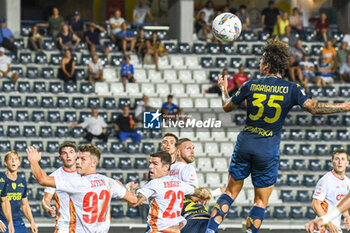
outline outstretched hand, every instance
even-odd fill
[[[224,76],[220,75],[217,82],[217,85],[220,89],[225,88],[223,89],[227,90],[228,82],[228,76],[226,75]]]
[[[323,224],[323,220],[322,218],[318,218],[316,219],[315,219],[311,221],[305,225],[305,229],[308,233],[312,233],[316,230],[325,230],[325,228]]]
[[[38,163],[41,159],[41,152],[37,152],[39,151],[34,147],[31,146],[26,149],[26,150],[29,162],[32,163]]]

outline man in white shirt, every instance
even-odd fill
[[[135,6],[134,10],[133,11],[133,25],[137,25],[142,24],[145,22],[146,15],[148,15],[150,19],[150,20],[154,20],[153,19],[149,6],[146,5],[144,1],[145,0],[139,0],[139,5]]]
[[[138,122],[142,122],[143,118],[143,112],[148,111],[152,111],[157,109],[149,105],[148,104],[149,97],[147,95],[143,95],[142,98],[142,102],[141,100],[137,106],[136,105],[135,112],[135,120]]]
[[[125,23],[125,19],[122,17],[121,16],[121,12],[118,8],[110,19],[109,21],[110,23],[112,36],[113,35],[115,36],[120,30],[121,32],[121,26],[124,21]]]
[[[2,47],[0,47],[0,78],[3,77],[7,77],[11,78],[13,82],[16,82],[18,78],[18,74],[15,72],[11,72],[10,70],[11,58],[5,55],[5,49]]]
[[[347,58],[345,63],[341,64],[340,70],[339,68],[339,73],[340,83],[343,83],[345,80],[345,82],[349,82],[350,80],[350,56],[348,53]]]
[[[103,75],[103,65],[101,61],[102,60],[99,60],[97,53],[92,56],[92,61],[90,61],[88,65],[89,77],[89,82],[91,83],[94,81],[92,80],[97,81],[104,82]]]
[[[107,129],[107,125],[105,121],[104,122],[104,118],[98,115],[98,111],[95,107],[93,110],[92,108],[92,116],[90,117],[85,118],[84,122],[80,124],[73,124],[70,128],[78,127],[80,126],[86,130],[86,134],[85,137],[87,141],[91,143],[92,139],[96,136],[98,139],[102,139],[106,143],[108,139]]]
[[[346,168],[349,164],[347,152],[343,149],[338,149],[333,152],[332,157],[333,170],[325,174],[318,182],[313,195],[312,207],[318,217],[323,216],[329,211],[336,207],[337,205],[344,196],[349,193],[350,183],[350,179],[347,177],[345,175]],[[331,233],[337,232],[342,232],[340,225],[341,225],[341,216],[338,217],[329,222],[326,230],[320,232]],[[345,226],[350,227],[350,220],[349,211],[343,212]]]

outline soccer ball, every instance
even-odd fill
[[[235,15],[231,13],[222,13],[215,18],[212,24],[212,31],[216,38],[223,42],[231,42],[238,38],[240,34],[242,29],[242,25],[240,19]]]

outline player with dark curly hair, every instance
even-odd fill
[[[294,105],[299,105],[312,114],[326,114],[342,112],[350,110],[350,103],[341,103],[337,104],[329,103],[318,103],[313,101],[300,85],[286,81],[282,78],[284,70],[288,69],[289,55],[288,46],[276,39],[270,39],[264,48],[264,52],[260,61],[260,72],[263,77],[256,80],[251,80],[242,85],[235,95],[230,97],[227,91],[227,77],[219,77],[218,84],[222,91],[222,105],[225,112],[229,112],[236,108],[243,100],[247,99],[247,116],[246,125],[238,136],[229,168],[229,180],[225,192],[221,195],[213,209],[206,233],[215,232],[226,216],[232,203],[239,193],[242,188],[245,179],[250,175],[254,186],[254,205],[250,211],[246,222],[247,232],[257,233],[258,232],[264,218],[266,206],[277,179],[280,156],[279,151],[282,128],[285,118]]]

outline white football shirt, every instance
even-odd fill
[[[173,176],[178,178],[178,179],[188,183],[192,185],[197,188],[198,188],[198,179],[197,174],[195,169],[191,164],[187,164],[183,162],[177,162],[171,165],[170,173],[170,176]]]
[[[68,193],[76,213],[76,230],[73,232],[86,233],[108,233],[110,226],[110,202],[112,197],[122,199],[126,193],[126,189],[114,180],[103,175],[97,174],[96,173],[84,176],[76,177],[69,179],[64,179],[64,177],[59,176],[55,176],[56,190]]]
[[[327,213],[328,211],[336,206],[344,196],[348,194],[350,186],[350,179],[344,175],[344,179],[339,178],[331,171],[323,176],[318,182],[314,191],[313,198],[322,201],[322,206],[323,210]],[[332,223],[340,229],[341,221],[341,216],[332,220]]]
[[[71,226],[73,228],[76,221],[76,216],[73,207],[73,205],[71,205],[71,200],[66,192],[58,191],[54,188],[50,187],[46,187],[44,191],[46,193],[48,193],[54,195],[54,198],[58,213],[56,217],[56,224],[55,228],[59,230],[62,229],[67,229],[69,230]],[[61,178],[65,179],[73,179],[80,178],[80,174],[79,176],[76,171],[68,171],[61,167],[49,175],[54,177],[57,176],[63,177]]]
[[[154,179],[152,180],[142,188],[137,191],[137,193],[141,193],[143,195],[148,199],[150,207],[148,217],[148,223],[151,228],[150,233],[157,233],[157,232],[173,226],[177,226],[181,223],[186,224],[186,220],[181,216],[181,213],[183,205],[183,200],[185,195],[193,194],[195,188],[185,182],[181,181],[174,177],[169,176],[165,176],[160,178]]]

